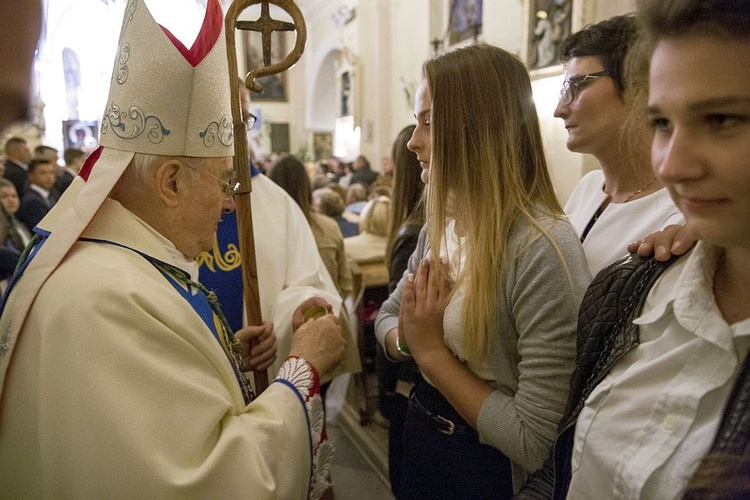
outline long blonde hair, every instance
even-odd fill
[[[462,319],[464,345],[469,356],[478,358],[489,350],[493,330],[497,324],[501,269],[516,256],[508,255],[507,244],[513,224],[521,216],[538,229],[540,235],[548,236],[537,220],[540,211],[556,218],[564,214],[555,195],[548,170],[528,73],[523,63],[513,55],[497,47],[479,44],[446,53],[426,62],[423,67],[423,75],[432,97],[430,179],[427,189],[427,219],[431,246],[436,256],[444,241],[447,220],[459,213],[466,237],[466,263],[457,279],[454,292],[462,282],[467,286]]]

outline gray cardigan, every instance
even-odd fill
[[[578,235],[567,221],[540,215],[538,220],[558,246],[566,262],[569,274],[565,271],[552,244],[526,220],[519,218],[512,228],[508,247],[509,255],[516,255],[501,273],[502,301],[498,304],[499,324],[489,358],[492,362],[496,388],[484,401],[478,417],[479,441],[496,447],[514,462],[514,484],[516,491],[525,479],[523,472],[530,473],[540,468],[550,449],[566,404],[570,378],[575,362],[577,320],[579,304],[591,278]],[[382,346],[387,332],[397,327],[403,284],[403,276],[396,289],[382,306],[375,322],[375,333]],[[416,249],[409,261],[407,272],[416,273],[417,266],[429,248],[427,232],[424,226]]]

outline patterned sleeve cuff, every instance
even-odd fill
[[[333,447],[327,437],[325,426],[325,415],[320,390],[319,375],[313,366],[305,360],[297,356],[289,356],[282,365],[275,379],[293,387],[303,400],[309,426],[312,455],[312,464],[310,490],[309,498],[314,499],[320,498],[326,490],[331,487],[330,469],[333,455]]]

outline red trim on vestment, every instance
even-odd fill
[[[103,150],[103,146],[99,146],[98,148],[91,153],[89,155],[86,159],[78,175],[83,178],[86,182],[87,181],[93,167],[96,162],[99,158]]]
[[[220,35],[223,24],[223,13],[217,0],[209,0],[202,27],[189,51],[183,43],[179,40],[166,28],[160,25],[161,29],[172,42],[177,49],[190,64],[195,67],[203,60],[215,45]]]

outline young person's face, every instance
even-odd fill
[[[655,172],[668,188],[676,204],[683,212],[688,223],[702,239],[719,246],[750,248],[750,38],[740,41],[693,35],[662,40],[657,45],[651,60],[648,112],[654,131],[652,161]]]
[[[0,186],[0,203],[7,212],[11,214],[15,214],[19,207],[20,201],[17,193],[15,187],[11,186]]]
[[[431,139],[430,130],[432,101],[429,89],[424,79],[416,91],[415,100],[414,116],[417,120],[417,124],[411,139],[407,143],[407,148],[416,154],[422,169],[421,178],[424,183],[429,182],[429,177],[431,153]]]
[[[54,186],[57,173],[57,167],[51,163],[44,163],[36,166],[33,172],[29,173],[28,178],[30,183],[32,183],[46,190],[50,190]]]

